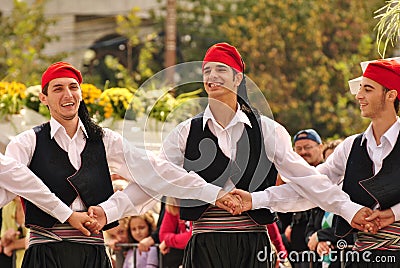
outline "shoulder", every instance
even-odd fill
[[[261,115],[260,118],[261,127],[263,132],[264,136],[270,135],[277,136],[289,136],[290,138],[290,135],[284,126],[272,119],[268,117]]]
[[[356,134],[352,135],[344,139],[343,142],[342,142],[336,147],[339,148],[347,148],[345,149],[350,150],[354,143],[356,138],[360,136],[360,134]]]
[[[36,135],[34,129],[30,129],[20,133],[12,138],[11,139],[10,143],[20,144],[21,145],[26,145],[23,147],[29,147],[36,143]]]
[[[269,117],[262,115],[260,115],[260,121],[263,126],[266,126],[270,128],[277,129],[284,129],[286,130],[283,125],[274,120]]]
[[[187,119],[178,124],[175,128],[176,129],[180,129],[180,130],[184,128],[190,128],[191,124],[191,123],[194,118],[191,118]]]
[[[121,137],[123,136],[119,133],[115,131],[108,128],[103,128],[104,136],[103,135],[103,140],[115,140],[123,138]]]
[[[31,129],[29,129],[22,132],[16,135],[14,138],[20,139],[22,138],[33,137],[35,136],[35,132],[33,128]]]
[[[175,127],[172,130],[169,134],[169,139],[177,139],[175,138],[182,139],[186,139],[189,133],[191,127],[191,123],[193,118],[190,118],[180,123]]]

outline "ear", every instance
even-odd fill
[[[235,79],[234,83],[235,81],[235,86],[238,87],[242,81],[243,77],[243,73],[241,73],[239,72],[235,74]]]
[[[39,94],[39,99],[41,102],[43,104],[47,106],[48,104],[47,100],[47,96],[41,92]]]
[[[79,85],[80,90],[79,93],[79,101],[82,101],[83,99],[83,94],[82,89]]]
[[[319,149],[320,147],[321,153],[324,148],[324,144],[322,143],[320,144],[318,144]]]
[[[387,96],[387,97],[390,101],[394,102],[397,97],[398,93],[397,90],[389,90]]]

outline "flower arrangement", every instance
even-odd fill
[[[26,96],[25,103],[26,107],[36,111],[39,111],[39,107],[41,103],[39,99],[39,95],[41,91],[41,85],[37,85],[35,86],[31,86],[26,89]]]
[[[82,97],[87,107],[89,112],[96,122],[100,122],[108,118],[112,117],[113,113],[113,108],[111,102],[101,97],[102,93],[102,90],[91,84],[84,84],[86,83],[82,84],[81,83]]]
[[[100,96],[100,101],[106,103],[111,103],[114,118],[119,119],[123,119],[123,118],[131,120],[135,120],[144,110],[140,100],[138,98],[134,98],[134,94],[130,90],[126,88],[109,88],[104,91]]]
[[[146,104],[147,109],[146,110],[150,117],[162,122],[174,120],[178,122],[186,119],[192,116],[196,113],[200,111],[201,107],[198,102],[199,95],[202,91],[202,89],[198,89],[191,92],[181,94],[175,97],[166,89],[154,89],[145,92],[147,93],[141,95],[142,102]],[[171,112],[174,112],[172,116],[171,117]]]
[[[24,106],[24,102],[26,86],[24,84],[16,82],[0,82],[0,115],[3,117],[8,114],[18,114]]]
[[[34,85],[36,86],[31,86],[27,88],[25,93],[26,97],[24,101],[24,105],[28,108],[33,110],[48,118],[50,117],[50,114],[48,108],[40,102],[39,95],[41,91],[41,85]]]

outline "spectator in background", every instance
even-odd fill
[[[283,219],[290,217],[290,223],[285,229],[284,236],[288,243],[289,251],[293,251],[297,252],[308,251],[305,234],[307,224],[312,210],[301,211],[290,213],[278,213],[279,217]],[[294,149],[307,163],[313,166],[316,166],[320,164],[324,161],[322,153],[323,147],[321,138],[317,132],[313,129],[306,129],[298,131],[293,139]],[[295,262],[292,259],[294,268],[302,268],[309,267],[309,262],[300,260]],[[279,176],[277,180],[281,180]]]
[[[126,217],[118,220],[118,225],[112,228],[105,231],[104,236],[105,243],[107,246],[109,256],[111,260],[111,265],[115,268],[122,268],[125,258],[125,256],[129,248],[125,247],[116,246],[116,244],[121,243],[128,243],[128,218]],[[119,191],[123,191],[129,183],[125,178],[117,174],[112,174],[111,177],[113,190],[114,192]]]
[[[313,268],[324,268],[328,267],[333,268],[337,268],[341,267],[340,259],[333,260],[329,255],[330,251],[335,248],[336,244],[339,239],[345,239],[348,245],[352,245],[354,242],[354,238],[352,234],[342,238],[335,236],[333,224],[337,216],[336,216],[329,212],[324,211],[320,208],[313,208],[306,229],[306,241],[310,250],[317,252],[317,256],[321,256],[313,264]],[[341,139],[329,141],[325,146],[323,151],[324,161],[329,156],[342,141]]]
[[[164,216],[165,210],[165,203],[166,198],[164,195],[161,199],[156,228],[149,236],[141,240],[138,245],[138,250],[141,252],[145,252],[149,251],[151,247],[155,245],[160,243],[159,236],[159,232],[162,221]]]
[[[323,153],[323,157],[325,161],[328,157],[328,156],[332,154],[335,149],[343,140],[341,139],[335,139],[337,140],[332,140],[326,143],[322,153]]]
[[[320,208],[313,208],[306,229],[306,241],[310,250],[317,252],[318,259],[313,264],[313,268],[337,268],[341,267],[340,258],[331,258],[329,254],[331,250],[335,248],[337,243],[341,239],[345,239],[348,245],[354,244],[354,236],[350,234],[343,238],[335,236],[333,224],[338,217],[329,212],[324,211]],[[329,156],[342,141],[342,138],[328,142],[325,146],[323,151],[324,161]]]
[[[120,247],[115,244],[122,243],[129,243],[128,236],[128,218],[124,218],[119,220],[119,224],[115,227],[107,230],[104,232],[105,236],[104,237],[106,245],[108,246],[111,259],[112,266],[115,268],[122,268],[125,258],[127,251],[130,249],[126,247]]]
[[[152,213],[149,211],[144,214],[139,216],[133,216],[129,217],[128,224],[128,241],[131,243],[139,243],[143,239],[149,236],[156,227],[155,221]],[[156,247],[151,247],[148,252],[140,252],[134,248],[129,250],[126,255],[124,263],[123,268],[129,268],[133,267],[134,262],[136,262],[136,268],[143,268],[158,267],[159,263],[158,256],[158,251]]]
[[[162,254],[164,255],[163,260],[163,268],[176,268],[182,265],[183,259],[184,250],[192,234],[192,227],[191,222],[180,219],[179,207],[178,200],[174,198],[167,197],[166,200],[164,216],[161,225],[159,234],[161,243],[159,247]]]
[[[272,244],[274,247],[276,251],[276,257],[277,261],[275,267],[291,267],[291,265],[288,259],[288,253],[282,240],[281,236],[280,231],[276,222],[275,222],[271,224],[267,224],[267,228]]]
[[[129,181],[123,177],[117,174],[112,174],[111,176],[112,184],[114,192],[119,191],[123,191],[129,183]]]
[[[12,268],[12,259],[11,257],[6,255],[3,251],[3,247],[1,243],[1,239],[0,240],[0,267],[8,268]],[[1,232],[2,218],[2,208],[0,208],[0,230]],[[1,234],[0,237],[1,238]]]
[[[13,268],[20,268],[22,264],[23,258],[27,244],[26,237],[28,233],[28,230],[25,225],[24,213],[20,197],[16,197],[10,203],[3,207],[2,216],[3,219],[1,229],[1,244],[3,248],[3,252],[8,256],[13,257]]]

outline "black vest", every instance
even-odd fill
[[[34,128],[36,136],[36,147],[29,167],[33,173],[43,181],[47,186],[61,201],[70,206],[78,195],[81,199],[86,207],[96,205],[106,200],[113,194],[113,190],[104,147],[103,141],[95,142],[87,140],[85,147],[81,154],[81,168],[77,171],[70,163],[67,153],[57,144],[55,140],[50,138],[50,125],[48,122]],[[29,201],[25,200],[25,216],[26,225],[35,225],[49,228],[58,222],[57,219],[44,212]],[[117,221],[104,226],[104,230],[117,226]]]
[[[212,133],[206,124],[204,131],[202,125],[202,113],[192,119],[185,152],[184,167],[187,171],[194,171],[209,183],[222,187],[229,178],[239,188],[251,192],[265,190],[267,187],[275,185],[277,174],[275,166],[266,156],[262,134],[258,120],[250,120],[252,128],[246,125],[242,135],[237,144],[236,161],[233,161],[226,157],[219,147],[217,139]],[[181,200],[181,204],[180,213],[181,219],[195,221],[199,219],[204,211],[208,208],[209,204],[196,200]],[[250,217],[257,223],[262,225],[274,222],[276,219],[276,214],[267,209],[252,210],[247,212]]]
[[[349,194],[352,201],[361,205],[371,208],[378,204],[381,210],[387,209],[400,202],[400,141],[400,134],[393,149],[383,161],[381,170],[374,176],[373,173],[373,163],[368,154],[365,140],[361,145],[362,133],[354,140],[346,166],[346,170],[343,185],[343,191]],[[351,232],[356,230],[351,227],[342,217],[338,217],[336,223],[336,228],[335,233],[339,236],[344,236]]]

